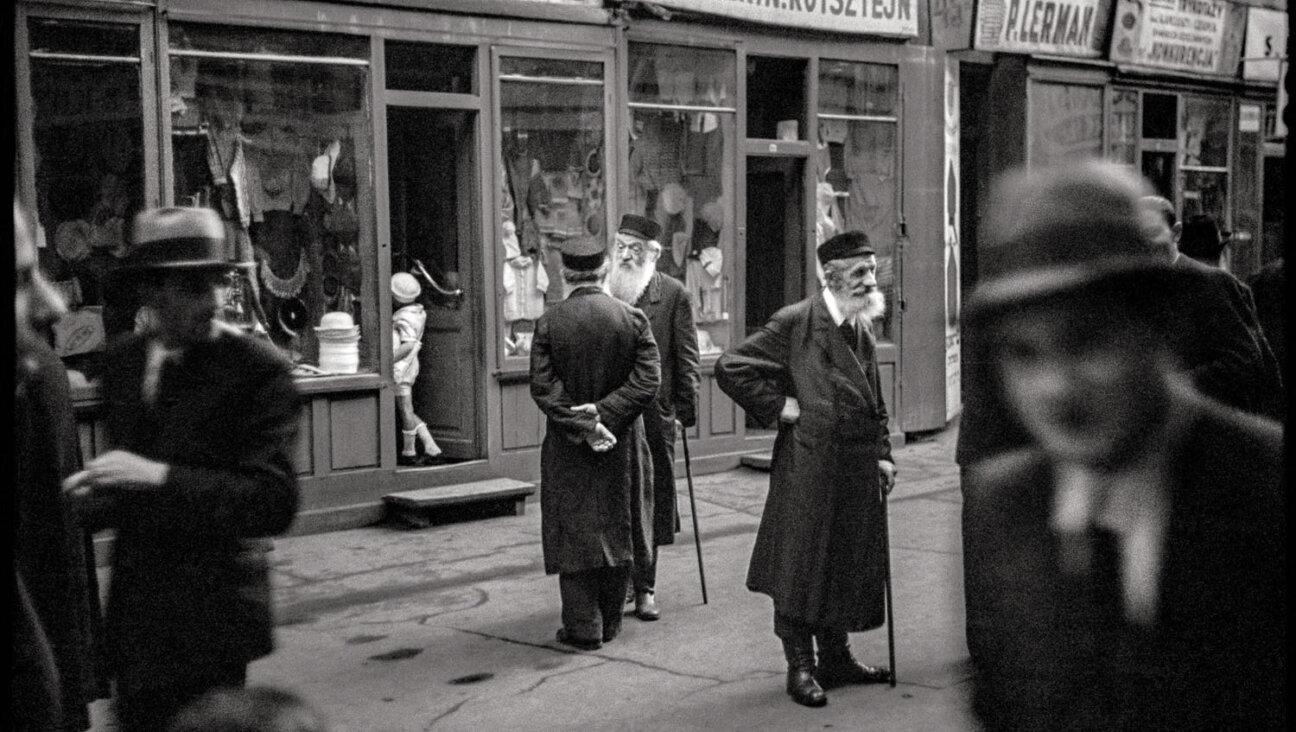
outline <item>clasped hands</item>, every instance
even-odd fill
[[[128,451],[118,449],[109,451],[95,458],[85,465],[84,469],[67,477],[62,484],[63,491],[74,498],[87,498],[95,487],[112,486],[130,490],[151,489],[164,485],[170,468],[167,464],[152,460]]]
[[[880,483],[885,494],[889,495],[894,488],[897,469],[892,461],[885,459],[878,460]],[[799,420],[800,414],[799,403],[795,397],[787,396],[779,416],[781,423],[794,424]]]
[[[606,452],[612,449],[617,443],[616,437],[602,423],[596,423],[593,431],[587,433],[584,438],[587,444],[596,452]],[[598,419],[598,411],[595,404],[589,403],[571,407],[572,411],[591,415]]]

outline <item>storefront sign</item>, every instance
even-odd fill
[[[1286,12],[1262,8],[1248,8],[1243,59],[1243,78],[1249,80],[1276,82],[1279,78],[1280,59],[1284,56],[1287,45],[1289,31]]]
[[[1245,8],[1222,0],[1118,0],[1113,28],[1110,58],[1116,62],[1194,73],[1231,76],[1235,75],[1239,58]]]
[[[778,26],[850,33],[912,37],[917,36],[918,3],[923,0],[667,0],[658,4],[665,7],[711,14]]]
[[[926,0],[929,5],[933,46],[946,51],[971,48],[974,4],[974,0]]]
[[[961,136],[959,70],[957,61],[946,57],[945,64],[944,145],[945,171],[944,249],[945,255],[945,416],[947,422],[961,411],[961,364],[960,321],[961,297],[960,270],[960,140]]]
[[[1112,0],[980,0],[974,42],[978,50],[1044,54],[1094,58],[1100,57],[1105,46],[1107,22]]]

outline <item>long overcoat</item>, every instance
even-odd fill
[[[715,366],[718,386],[762,425],[776,423],[787,397],[797,398],[801,416],[795,424],[778,423],[769,491],[746,578],[749,590],[771,595],[777,613],[807,624],[858,632],[881,626],[884,614],[884,520],[878,461],[891,458],[886,412],[875,361],[873,335],[863,332],[855,353],[834,323],[821,293],[776,312],[769,322],[745,341],[723,354]]]
[[[186,348],[180,361],[162,368],[156,399],[150,404],[141,397],[148,342],[136,335],[126,337],[106,355],[103,382],[109,444],[170,465],[167,482],[156,491],[109,492],[90,507],[89,521],[117,529],[107,611],[109,655],[115,670],[152,670],[162,679],[174,669],[190,669],[196,665],[246,662],[271,653],[273,620],[266,554],[269,537],[286,531],[295,516],[299,496],[295,469],[290,459],[299,421],[299,397],[285,361],[268,345],[242,334],[222,332],[216,339]]]
[[[676,497],[674,465],[676,433],[675,424],[676,418],[687,428],[696,424],[697,398],[699,379],[699,351],[691,304],[684,286],[672,277],[659,272],[654,274],[635,305],[642,310],[649,319],[661,360],[661,382],[654,409],[646,410],[644,417],[645,432],[653,462],[654,506],[653,537],[655,545],[672,544],[680,526]]]
[[[596,286],[577,287],[567,299],[550,307],[536,322],[530,361],[531,395],[548,420],[541,455],[542,546],[546,574],[567,573],[612,566],[650,561],[652,514],[652,465],[643,431],[641,415],[655,400],[660,378],[659,357],[648,319],[641,311],[614,299]],[[595,453],[584,440],[597,420],[616,436],[617,444],[609,452]],[[571,410],[572,406],[595,403],[598,417]]]

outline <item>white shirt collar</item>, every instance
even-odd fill
[[[840,326],[846,319],[842,313],[831,290],[825,287],[822,292],[828,311],[833,320],[835,325]],[[856,318],[852,318],[852,325],[857,325]]]

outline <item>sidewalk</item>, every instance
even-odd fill
[[[280,685],[298,691],[328,716],[334,732],[402,732],[408,730],[536,730],[815,729],[956,731],[974,728],[964,706],[965,663],[957,469],[952,460],[954,428],[896,451],[900,482],[889,501],[899,684],[832,690],[827,708],[809,709],[793,704],[783,692],[784,664],[768,598],[745,590],[745,571],[768,484],[768,474],[745,468],[694,478],[710,603],[702,605],[685,481],[679,480],[683,533],[660,553],[658,599],[663,619],[647,624],[627,616],[622,636],[595,652],[581,653],[555,643],[559,606],[557,580],[542,573],[539,505],[531,503],[525,516],[506,516],[417,530],[380,526],[277,540],[272,558],[278,618],[278,651],[252,664],[249,682]],[[851,636],[856,656],[877,666],[887,662],[886,631],[882,629]],[[95,731],[112,729],[111,722],[101,721]]]

